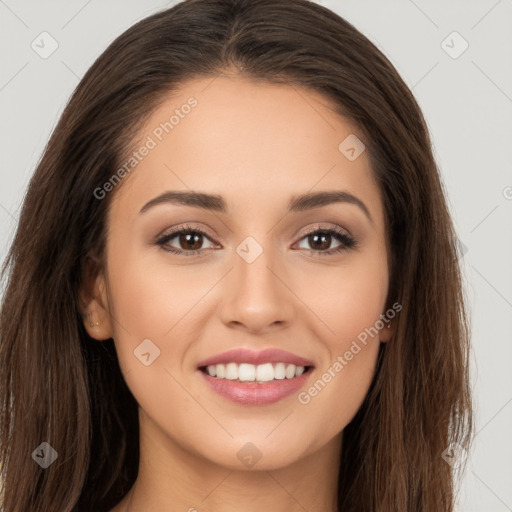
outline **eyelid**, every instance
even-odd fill
[[[187,222],[185,225],[178,225],[178,227],[171,227],[165,230],[155,237],[154,242],[168,235],[175,235],[185,230],[196,231],[200,232],[208,236],[211,240],[220,245],[220,243],[216,241],[215,237],[208,228],[204,228],[199,226],[194,226]],[[335,225],[326,225],[325,223],[321,223],[308,229],[304,232],[297,232],[294,236],[298,241],[311,234],[321,230],[328,230],[333,229],[350,237],[353,237],[350,231],[346,228]]]
[[[334,230],[340,233],[352,238],[353,236],[349,230],[345,228],[341,227],[337,225],[328,225],[321,223],[313,227],[302,233],[297,234],[297,236],[301,235],[299,239],[305,238],[304,237],[316,232],[326,230]]]
[[[189,232],[187,231],[198,232],[203,234],[209,238],[213,242],[220,245],[212,234],[210,229],[202,226],[196,225],[191,225],[190,223],[181,224],[168,228],[159,234],[154,238],[154,243],[156,243],[160,240],[164,238],[172,235],[173,237],[179,234],[184,231]]]

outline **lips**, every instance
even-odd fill
[[[243,348],[239,348],[222,353],[201,361],[197,367],[199,375],[211,390],[226,399],[239,404],[261,406],[277,402],[299,391],[311,377],[314,366],[312,361],[281,349],[267,349],[259,351],[254,351]],[[248,375],[248,366],[252,366],[252,374]],[[219,370],[226,374],[219,378]],[[239,374],[241,367],[245,367],[243,371]],[[286,373],[282,372],[286,365]],[[272,371],[272,375],[268,375],[268,371]],[[274,370],[272,365],[267,363],[274,363]],[[233,367],[237,369],[232,373]],[[269,377],[275,377],[268,381]],[[256,381],[254,374],[256,370]],[[235,367],[240,364],[240,368]]]
[[[246,406],[262,406],[272,404],[283,400],[300,391],[306,384],[312,376],[311,370],[304,373],[298,377],[261,383],[251,382],[243,382],[232,380],[219,379],[211,376],[203,372],[199,371],[200,377],[207,385],[213,391],[220,396],[232,402]]]
[[[198,363],[197,368],[200,369],[211,365],[232,363],[233,362],[238,364],[245,363],[256,365],[267,363],[277,363],[281,362],[298,366],[314,366],[312,361],[283,350],[271,348],[260,351],[254,351],[243,348],[235,349],[213,356]]]

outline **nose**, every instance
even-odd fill
[[[233,254],[234,267],[225,280],[220,312],[222,320],[227,326],[241,329],[256,334],[263,334],[288,326],[293,319],[295,310],[293,302],[294,295],[287,284],[287,277],[282,265],[278,262],[274,251],[263,247],[262,253],[253,260],[240,256],[243,252]]]

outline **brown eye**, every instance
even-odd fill
[[[356,240],[351,236],[344,232],[336,228],[328,228],[324,229],[316,229],[306,234],[301,240],[305,240],[309,246],[304,248],[321,256],[330,255],[344,251],[356,246],[357,244]],[[340,244],[331,249],[333,238]]]
[[[315,234],[307,236],[308,242],[312,248],[320,250],[326,250],[330,248],[331,243],[332,239],[332,235],[326,234]]]
[[[175,230],[163,236],[156,241],[156,244],[166,251],[177,254],[189,256],[198,255],[202,252],[204,248],[203,246],[205,239],[211,241],[209,237],[202,230],[186,226]],[[170,242],[176,239],[176,241],[171,244]]]
[[[200,250],[202,243],[202,234],[195,232],[192,234],[189,233],[185,234],[181,234],[177,235],[177,238],[181,247],[187,250]]]

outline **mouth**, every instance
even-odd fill
[[[299,391],[311,377],[315,367],[312,361],[283,350],[270,348],[260,351],[254,351],[243,348],[239,348],[222,353],[202,361],[197,366],[198,373],[210,389],[223,398],[236,403],[246,405],[265,405],[280,401]]]
[[[235,403],[247,406],[262,406],[278,402],[299,392],[306,384],[313,372],[313,366],[303,367],[289,364],[285,368],[283,363],[272,364],[268,363],[258,365],[255,369],[244,367],[244,364],[229,363],[225,365],[210,365],[199,369],[198,373],[209,388],[221,397]],[[219,375],[211,376],[208,371],[222,374],[222,366],[226,366],[223,378]],[[246,365],[250,367],[255,365]]]
[[[210,377],[219,380],[227,380],[242,383],[262,384],[275,381],[296,379],[311,371],[313,366],[307,365],[303,366],[290,363],[279,362],[275,363],[265,363],[257,365],[248,363],[241,363],[231,362],[227,364],[216,364],[199,367],[199,370]]]

